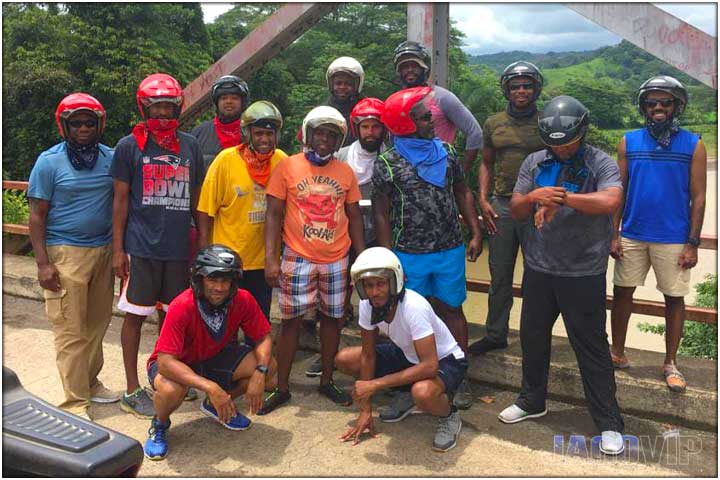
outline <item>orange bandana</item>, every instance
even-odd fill
[[[270,161],[275,151],[265,154],[259,154],[250,149],[247,144],[242,143],[237,147],[239,153],[246,163],[247,165],[249,175],[255,183],[263,187],[267,185],[271,169],[271,163]]]

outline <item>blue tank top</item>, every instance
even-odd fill
[[[669,149],[663,149],[645,128],[627,133],[625,137],[628,174],[627,191],[623,215],[622,236],[635,240],[658,243],[685,244],[689,235],[690,223],[690,167],[692,158],[699,136],[683,129],[673,136]]]

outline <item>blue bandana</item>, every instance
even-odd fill
[[[448,164],[448,154],[439,138],[428,139],[400,136],[394,137],[394,146],[400,155],[415,167],[420,178],[429,183],[441,188],[445,187],[446,176]]]
[[[580,191],[588,175],[588,170],[583,160],[585,151],[584,147],[580,147],[574,157],[564,161],[557,158],[554,154],[550,153],[549,158],[543,161],[538,164],[539,171],[535,179],[535,183],[540,187],[562,186],[569,192],[576,193]],[[558,186],[558,180],[561,176],[562,172],[562,180]]]

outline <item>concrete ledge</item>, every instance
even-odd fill
[[[714,431],[718,429],[717,378],[717,361],[686,357],[682,358],[680,365],[689,385],[685,394],[674,394],[667,389],[662,374],[663,353],[629,349],[627,353],[632,365],[630,369],[616,372],[617,398],[622,411],[642,417],[695,428]],[[522,357],[518,332],[511,330],[508,349],[470,358],[469,378],[475,382],[492,385],[507,390],[519,391],[522,375],[521,369]],[[575,357],[567,339],[563,337],[553,337],[553,345],[548,393],[550,398],[580,405],[585,405],[583,388]],[[9,255],[3,255],[3,293],[32,299],[43,300],[42,291],[37,283],[35,263],[32,258]],[[360,345],[360,333],[356,324],[344,329],[340,347]],[[302,329],[298,348],[317,352],[319,348],[316,336]],[[469,324],[470,342],[484,337],[484,326]],[[280,324],[278,319],[276,302],[272,303],[271,322],[275,334]],[[154,317],[149,317],[148,321],[155,322]],[[114,314],[122,315],[118,312],[114,306]]]

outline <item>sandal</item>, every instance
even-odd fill
[[[619,369],[626,369],[630,367],[630,363],[625,354],[617,355],[610,348],[610,354],[613,365],[614,368]]]
[[[683,393],[686,388],[686,381],[683,375],[677,368],[675,364],[665,364],[663,367],[663,372],[667,386],[671,391],[679,393]]]

